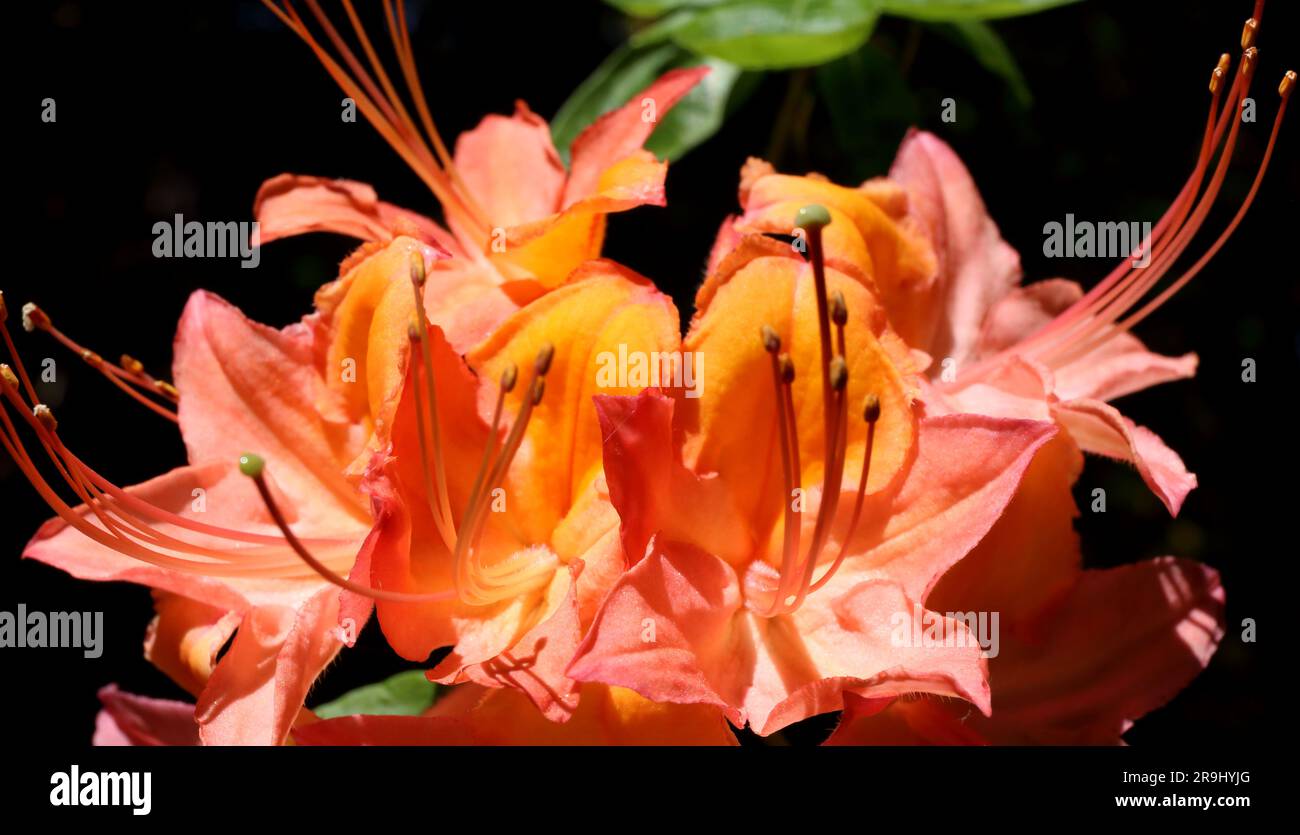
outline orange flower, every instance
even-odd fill
[[[402,233],[445,248],[455,256],[434,266],[425,298],[429,320],[442,327],[455,349],[466,351],[516,308],[565,283],[580,263],[600,257],[607,214],[645,205],[665,205],[664,182],[668,165],[641,148],[658,122],[708,71],[707,66],[670,71],[620,108],[603,115],[574,140],[568,171],[553,146],[547,124],[520,101],[513,116],[488,115],[476,128],[461,135],[449,154],[426,105],[416,69],[402,4],[384,3],[392,43],[415,106],[415,116],[405,106],[378,59],[350,3],[343,4],[372,71],[367,71],[315,2],[309,6],[339,57],[333,58],[291,6],[263,1],[311,48],[340,87],[429,188],[441,206],[450,232],[428,217],[380,201],[371,186],[352,181],[283,174],[264,183],[253,206],[264,242],[306,232],[331,231],[378,243]]]
[[[180,321],[175,348],[175,386],[149,378],[129,357],[117,366],[75,345],[34,305],[24,309],[24,323],[69,344],[124,389],[169,394],[180,402],[177,415],[149,400],[178,423],[191,463],[137,486],[120,489],[65,446],[50,408],[42,404],[15,352],[13,369],[3,364],[3,393],[81,505],[70,507],[37,468],[7,410],[2,410],[4,449],[59,516],[38,532],[24,553],[84,579],[133,581],[155,588],[157,615],[146,642],[146,654],[158,667],[199,698],[197,719],[205,742],[271,744],[284,740],[315,678],[345,644],[351,643],[371,612],[371,599],[340,590],[303,563],[269,516],[254,487],[235,470],[245,448],[261,449],[273,463],[269,484],[278,506],[325,566],[342,575],[365,572],[372,518],[371,503],[357,488],[373,448],[385,444],[406,370],[407,328],[415,309],[416,289],[408,278],[414,258],[424,267],[443,254],[431,246],[402,236],[319,291],[317,312],[280,332],[250,321],[227,303],[202,291],[192,296]],[[0,296],[0,329],[11,352],[15,349],[3,322],[6,313]],[[218,663],[217,654],[234,633],[234,640]]]
[[[905,742],[1082,743],[1115,742],[1134,720],[1171,698],[1207,664],[1223,634],[1223,592],[1215,570],[1169,557],[1103,572],[1082,571],[1071,488],[1082,468],[1081,449],[1130,461],[1173,514],[1196,483],[1179,458],[1152,433],[1121,416],[1106,400],[1195,372],[1196,356],[1164,357],[1149,352],[1129,331],[1196,275],[1240,223],[1265,173],[1295,78],[1289,72],[1279,88],[1282,98],[1254,185],[1227,228],[1189,269],[1156,294],[1155,289],[1187,247],[1216,199],[1241,123],[1235,118],[1254,74],[1256,20],[1245,26],[1242,61],[1230,86],[1226,54],[1212,75],[1212,101],[1199,156],[1187,184],[1143,246],[1150,261],[1144,266],[1126,261],[1090,292],[1060,278],[1019,288],[1019,256],[999,237],[968,172],[950,148],[929,133],[908,134],[888,178],[869,181],[855,189],[836,186],[818,177],[787,177],[752,159],[742,173],[742,215],[724,224],[710,262],[717,275],[764,244],[753,233],[797,233],[788,210],[801,200],[824,200],[831,223],[819,240],[828,263],[875,285],[886,316],[928,378],[918,381],[928,421],[964,413],[1052,422],[1065,430],[1039,453],[1005,512],[973,551],[948,569],[923,601],[937,612],[999,612],[1003,634],[1001,653],[989,662],[993,715],[976,716],[966,707],[924,698],[850,697],[836,742]],[[723,298],[710,277],[697,301],[706,312]]]
[[[898,620],[936,622],[968,639],[963,626],[919,606],[932,587],[994,524],[1036,451],[1055,432],[1051,423],[962,415],[923,419],[913,405],[916,380],[906,346],[893,329],[871,281],[860,271],[844,272],[821,258],[821,229],[834,217],[820,207],[805,207],[811,265],[777,243],[750,238],[709,276],[683,348],[708,357],[708,383],[699,399],[646,392],[637,397],[601,397],[598,401],[605,437],[605,470],[630,568],[611,589],[568,671],[574,680],[626,687],[656,701],[714,705],[734,723],[768,735],[797,720],[841,708],[845,692],[879,698],[920,691],[958,697],[988,709],[985,663],[973,639],[942,647],[904,646],[892,639]]]
[[[601,463],[601,433],[590,399],[599,389],[594,360],[603,352],[623,350],[651,355],[675,351],[679,340],[675,307],[646,280],[608,262],[592,262],[563,287],[521,308],[461,359],[435,328],[430,331],[430,352],[412,370],[397,413],[390,452],[376,460],[367,484],[378,501],[380,519],[370,568],[375,588],[440,598],[423,602],[378,601],[379,622],[392,647],[404,657],[422,661],[436,648],[452,645],[452,653],[429,675],[439,681],[518,687],[552,719],[563,720],[573,712],[577,686],[562,674],[602,595],[622,567],[616,517],[606,494]],[[436,402],[437,421],[431,418],[430,402]]]

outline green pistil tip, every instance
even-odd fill
[[[251,478],[256,478],[261,476],[263,472],[265,463],[261,456],[251,453],[244,453],[239,460],[239,467],[242,474]]]
[[[823,228],[831,223],[831,217],[829,211],[821,204],[810,204],[799,209],[795,221],[795,227],[809,230]]]

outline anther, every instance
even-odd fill
[[[0,323],[6,322],[8,318],[7,306],[5,302],[3,292],[0,290]]]
[[[1279,95],[1284,99],[1288,99],[1292,89],[1295,85],[1297,76],[1296,72],[1288,70],[1285,74],[1278,88]]]
[[[154,386],[157,391],[166,396],[173,399],[178,399],[180,395],[179,390],[171,383],[164,381],[155,381]]]
[[[120,364],[124,370],[133,375],[140,375],[144,373],[144,366],[140,361],[126,354],[122,354],[120,360]]]
[[[49,318],[36,304],[28,302],[22,309],[22,322],[24,330],[28,332],[32,332],[38,329],[43,329],[47,328],[52,324]]]
[[[410,259],[410,275],[411,279],[416,286],[423,286],[426,280],[426,275],[423,255],[419,252],[412,252]]]
[[[48,406],[44,404],[37,404],[33,409],[33,415],[42,425],[48,431],[52,433],[57,430],[58,424],[52,412]]]
[[[832,360],[830,366],[830,380],[832,388],[836,391],[843,391],[848,381],[848,371],[845,359],[841,356],[837,355]]]
[[[517,366],[513,363],[509,363],[506,367],[502,374],[500,382],[501,391],[508,392],[512,391],[517,382],[518,372]]]
[[[18,379],[8,364],[0,363],[0,377],[6,386],[16,391],[19,385]]]
[[[786,384],[794,383],[795,375],[795,367],[789,355],[785,353],[781,353],[778,358],[778,366],[782,382]]]
[[[831,295],[831,319],[835,325],[842,327],[847,323],[848,314],[846,302],[842,292],[836,289]]]
[[[867,395],[864,400],[863,411],[863,417],[865,422],[870,423],[874,423],[880,418],[881,407],[879,397],[873,393]]]
[[[91,365],[97,368],[103,364],[103,359],[96,353],[88,349],[83,349],[81,352],[81,359]]]
[[[1225,76],[1230,65],[1230,57],[1227,53],[1223,53],[1220,58],[1216,68],[1212,71],[1212,75],[1209,87],[1210,93],[1217,93],[1222,80]]]
[[[1249,78],[1253,72],[1258,54],[1258,47],[1251,46],[1244,52],[1240,71],[1244,77]]]
[[[551,365],[555,351],[553,344],[547,342],[537,353],[534,366],[535,372],[539,377],[547,374]]]
[[[781,349],[781,342],[780,338],[776,332],[771,326],[765,324],[761,326],[760,332],[762,343],[766,352],[774,354],[779,353]]]
[[[1258,28],[1258,21],[1253,18],[1248,18],[1244,24],[1241,39],[1241,48],[1246,49],[1253,46]]]
[[[544,395],[545,381],[543,377],[539,376],[533,380],[530,393],[531,397],[531,401],[534,406],[538,405],[541,401]]]

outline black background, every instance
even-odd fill
[[[165,374],[177,317],[189,293],[202,286],[226,297],[257,320],[282,326],[307,312],[314,287],[331,278],[350,241],[312,235],[267,246],[258,270],[240,270],[235,261],[152,259],[152,224],[181,211],[188,219],[250,219],[252,198],[262,180],[285,171],[362,179],[391,202],[433,214],[432,198],[367,124],[340,121],[339,93],[308,51],[257,3],[21,3],[6,26],[8,98],[5,139],[8,232],[0,284],[15,318],[23,301],[38,301],[66,332],[109,357],[125,351]],[[1286,717],[1270,715],[1293,647],[1280,640],[1294,571],[1294,396],[1297,390],[1296,123],[1285,126],[1269,177],[1243,226],[1208,269],[1139,331],[1155,351],[1200,354],[1198,378],[1134,395],[1119,404],[1132,419],[1157,431],[1201,479],[1178,519],[1172,521],[1130,468],[1091,458],[1076,495],[1106,487],[1109,512],[1079,519],[1088,564],[1112,565],[1169,553],[1202,560],[1222,570],[1228,594],[1229,633],[1209,669],[1169,705],[1140,722],[1127,738],[1138,745],[1267,743]],[[1100,260],[1044,260],[1041,226],[1070,212],[1083,219],[1156,218],[1190,170],[1204,120],[1209,72],[1221,51],[1235,53],[1250,2],[1089,2],[1036,16],[997,22],[1035,93],[1032,107],[1017,106],[1000,83],[943,38],[899,20],[884,20],[872,42],[890,55],[914,50],[907,70],[920,124],[949,140],[970,167],[1003,234],[1022,254],[1027,281],[1063,274],[1090,284],[1110,269]],[[24,542],[49,513],[5,458],[0,461],[0,609],[106,611],[106,650],[99,660],[84,660],[78,650],[0,650],[5,733],[58,750],[88,744],[100,685],[177,698],[184,695],[140,656],[141,641],[152,611],[147,590],[122,584],[90,584],[18,558]],[[448,140],[489,112],[510,112],[517,97],[548,117],[624,35],[622,17],[600,3],[432,3],[412,3],[415,47],[432,109]],[[787,80],[772,75],[718,135],[669,170],[669,209],[647,208],[612,219],[606,251],[672,292],[685,318],[717,225],[734,208],[737,173],[746,156],[766,151]],[[119,484],[132,484],[184,462],[177,434],[41,335],[17,334],[28,367],[55,356],[60,383],[42,387],[70,447]],[[1264,17],[1258,82],[1259,123],[1244,126],[1234,168],[1199,246],[1216,236],[1249,186],[1276,104],[1275,84],[1292,61],[1300,63],[1294,3],[1273,2]],[[868,158],[846,159],[821,109],[814,111],[807,139],[779,161],[784,169],[848,177],[870,163],[881,174],[905,126],[883,120]],[[404,668],[372,629],[322,677],[312,704]],[[940,99],[958,99],[958,125],[939,122]],[[1239,641],[1243,618],[1259,622],[1259,643]],[[40,101],[56,98],[58,122],[40,122]],[[1244,357],[1258,360],[1258,383],[1240,381]],[[370,15],[371,32],[382,41],[380,17]]]

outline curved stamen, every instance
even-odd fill
[[[0,408],[4,426],[4,448],[42,498],[61,519],[96,542],[131,557],[166,568],[215,576],[298,576],[302,564],[298,560],[285,561],[279,548],[216,548],[168,536],[140,515],[206,536],[266,546],[283,546],[282,540],[203,524],[160,509],[119,489],[90,469],[65,446],[58,435],[58,424],[48,406],[38,402],[29,408],[20,395],[20,378],[9,365],[0,363],[3,397],[30,427],[58,474],[103,528],[94,526],[82,512],[66,504],[39,473],[6,409]],[[13,356],[19,374],[26,376],[19,357]],[[336,540],[318,540],[326,547],[341,544]],[[8,332],[0,321],[0,331]]]
[[[1186,249],[1187,241],[1183,241],[1173,256],[1158,267],[1157,272],[1115,303],[1112,309],[1100,313],[1090,328],[1084,330],[1065,351],[1058,351],[1060,358],[1053,361],[1062,364],[1084,355],[1118,334],[1127,331],[1167,301],[1199,273],[1218,252],[1237,228],[1252,204],[1267,170],[1285,112],[1288,96],[1283,90],[1289,90],[1286,77],[1278,89],[1282,96],[1265,151],[1249,191],[1231,221],[1205,253],[1183,274],[1136,312],[1128,313],[1168,270],[1174,259]],[[1206,205],[1199,208],[1193,222],[1198,227],[1208,211],[1223,177],[1217,171],[1215,180],[1206,196]],[[1130,314],[1116,325],[1116,320],[1126,314]]]
[[[426,277],[422,253],[412,252],[410,260],[410,270],[417,321],[417,333],[420,345],[423,369],[424,398],[428,400],[428,422],[432,441],[433,461],[436,480],[436,494],[430,487],[425,421],[419,379],[415,383],[415,392],[419,441],[422,467],[426,484],[426,494],[435,523],[447,547],[452,548],[456,540],[456,530],[450,506],[442,447],[440,417],[438,412],[436,386],[432,363],[432,354],[428,332],[429,327],[423,304],[423,294]]]
[[[804,230],[808,251],[808,258],[812,265],[818,312],[818,331],[821,348],[821,374],[823,395],[824,437],[829,438],[832,432],[831,409],[830,365],[832,354],[822,239],[822,229],[832,221],[829,211],[819,204],[810,204],[799,209],[795,219],[795,228]]]
[[[874,394],[868,394],[864,401],[863,418],[867,426],[867,432],[857,494],[850,522],[844,536],[838,553],[834,561],[823,575],[809,589],[810,594],[818,590],[826,584],[838,570],[847,555],[848,548],[859,522],[866,492],[870,466],[874,445],[875,432],[881,409],[879,398]]]
[[[796,374],[788,355],[781,353],[781,339],[770,326],[764,325],[760,331],[764,347],[771,357],[778,426],[778,440],[781,456],[783,477],[781,503],[784,518],[782,555],[778,587],[767,614],[776,614],[781,603],[789,593],[788,585],[794,574],[799,552],[799,542],[801,530],[801,512],[795,509],[795,489],[801,489],[801,474],[798,468],[798,439],[793,428],[792,401],[789,390]]]
[[[347,70],[331,57],[287,0],[282,7],[273,0],[261,1],[308,46],[345,94],[349,96],[380,134],[426,184],[442,205],[445,213],[459,221],[466,231],[473,232],[480,241],[487,242],[492,224],[458,174],[429,114],[416,73],[404,9],[395,20],[390,5],[384,4],[391,39],[411,95],[436,151],[437,159],[423,139],[382,66],[350,2],[345,2],[345,9],[367,56],[380,79],[379,87],[314,0],[307,0],[310,10],[346,65]]]
[[[1185,252],[1215,202],[1224,180],[1241,123],[1238,113],[1247,94],[1258,61],[1257,38],[1263,3],[1257,2],[1254,15],[1243,26],[1241,42],[1244,52],[1221,112],[1218,107],[1229,61],[1223,56],[1213,71],[1209,88],[1213,96],[1200,153],[1192,175],[1141,248],[1151,254],[1146,268],[1134,268],[1127,259],[1096,286],[1036,333],[967,369],[957,381],[942,386],[955,389],[976,381],[1012,354],[1030,357],[1056,368],[1079,359],[1119,334],[1125,333],[1162,305],[1198,274],[1236,229],[1256,195],[1272,155],[1294,75],[1289,72],[1278,89],[1282,98],[1264,154],[1248,195],[1224,231],[1190,268],[1139,309],[1133,310]],[[1197,200],[1203,178],[1226,130],[1227,136],[1204,194]]]
[[[808,595],[816,567],[829,535],[836,513],[841,491],[845,458],[844,451],[847,432],[845,405],[845,396],[848,380],[847,364],[842,356],[836,356],[832,361],[830,379],[834,391],[833,402],[834,413],[832,422],[833,432],[827,443],[832,455],[826,462],[822,493],[809,551],[805,558],[798,590],[793,601],[788,603],[788,611],[797,610]]]
[[[3,292],[0,290],[0,336],[2,336],[7,350],[14,361],[22,385],[33,403],[41,402],[30,379],[18,358],[19,354],[6,325],[8,317],[8,309],[5,303]]]
[[[174,403],[178,401],[174,387],[144,373],[142,364],[124,355],[124,361],[129,360],[131,364],[130,368],[112,364],[97,353],[80,345],[54,326],[48,315],[34,303],[27,303],[23,309],[23,327],[29,332],[39,330],[48,334],[65,347],[77,354],[111,383],[132,398],[157,414],[173,422],[178,422],[177,414],[141,394],[133,385],[148,392],[165,398]]]
[[[525,549],[496,564],[484,565],[476,559],[478,546],[485,529],[492,495],[501,484],[521,444],[533,411],[544,395],[544,379],[554,358],[554,347],[548,343],[540,349],[535,359],[531,378],[520,409],[514,420],[500,453],[490,467],[486,481],[476,481],[477,492],[469,497],[454,550],[456,589],[462,601],[474,605],[484,605],[519,594],[545,580],[555,570],[555,558],[548,553],[539,559],[535,549]],[[516,376],[507,371],[503,378],[513,389]],[[495,439],[497,428],[494,424],[493,435]]]
[[[240,471],[252,479],[266,508],[287,542],[296,554],[315,572],[330,583],[357,594],[377,600],[400,603],[425,603],[449,600],[455,597],[455,592],[417,593],[406,593],[383,590],[358,584],[336,573],[310,553],[293,532],[272,495],[264,476],[264,461],[260,456],[246,454],[240,458]]]

